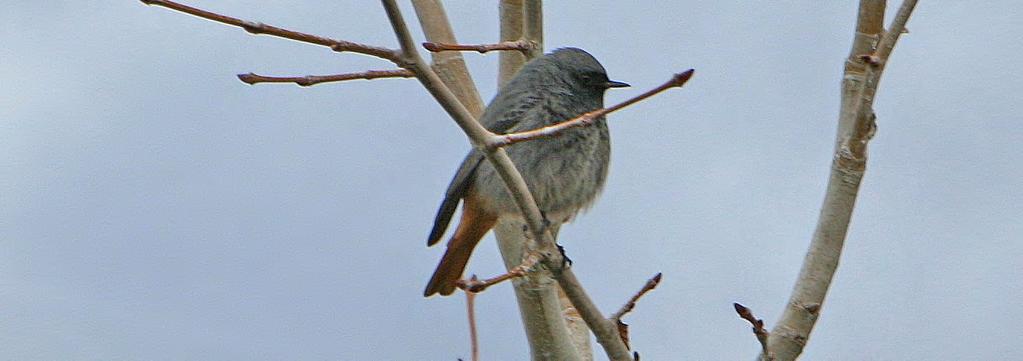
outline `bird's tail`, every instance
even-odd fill
[[[482,211],[474,203],[471,197],[467,197],[464,204],[461,219],[455,233],[448,243],[446,252],[437,267],[424,292],[424,296],[428,297],[434,294],[449,295],[453,293],[456,287],[456,283],[460,278],[475,247],[484,236],[496,223],[497,218]]]

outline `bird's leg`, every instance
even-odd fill
[[[563,259],[562,267],[564,268],[572,266],[573,262],[567,255],[563,246],[559,244],[556,244],[559,251],[560,252]]]
[[[540,211],[542,224],[541,226],[540,233],[544,233],[551,227],[552,223],[549,219],[546,213],[542,210]]]

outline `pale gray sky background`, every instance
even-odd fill
[[[425,247],[425,238],[447,182],[470,145],[454,124],[414,80],[361,81],[304,88],[286,85],[244,86],[233,75],[246,72],[281,75],[324,74],[390,67],[387,62],[244,32],[133,1],[8,1],[0,15],[0,346],[0,360],[449,360],[469,357],[463,297],[422,299],[421,291],[443,249]],[[856,1],[744,1],[580,2],[546,1],[546,47],[578,46],[592,52],[615,78],[635,87],[607,95],[616,102],[663,82],[674,72],[695,67],[698,75],[687,85],[611,116],[614,161],[603,200],[561,233],[576,271],[602,309],[611,313],[655,271],[666,277],[629,317],[633,346],[648,360],[749,360],[759,348],[746,323],[735,316],[730,303],[741,301],[772,326],[784,306],[815,224],[831,157],[842,65],[852,38]],[[1023,10],[1018,1],[925,1],[921,2],[886,71],[876,106],[879,127],[840,270],[804,358],[808,360],[1023,359],[1023,280],[1019,144],[1023,136],[1020,111]],[[396,44],[380,5],[371,1],[193,1],[192,5],[302,31],[391,47]],[[528,353],[510,287],[501,285],[478,298],[482,352],[485,360],[524,360]],[[495,41],[497,8],[494,2],[453,1],[446,4],[460,39],[470,43]],[[497,55],[466,54],[486,100],[494,95]],[[501,269],[496,247],[488,237],[476,253],[469,271],[491,276]]]

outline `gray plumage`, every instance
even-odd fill
[[[501,89],[486,109],[480,120],[483,126],[492,132],[501,134],[535,129],[571,119],[583,113],[603,107],[603,95],[608,88],[628,85],[608,80],[605,70],[597,60],[583,50],[572,48],[564,48],[530,61]],[[518,143],[504,148],[524,178],[540,209],[552,223],[568,222],[577,212],[589,206],[604,187],[610,155],[609,132],[604,118],[600,117],[591,125],[568,130],[557,136]],[[514,216],[520,213],[502,179],[480,151],[474,150],[467,155],[449,186],[435,220],[428,244],[435,244],[442,236],[459,202],[471,194],[477,210],[493,217]]]

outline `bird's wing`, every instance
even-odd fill
[[[519,94],[501,94],[495,98],[481,117],[480,123],[490,131],[497,134],[503,134],[518,125],[522,120],[532,116],[541,116],[538,110],[541,98],[521,93]],[[464,197],[475,179],[475,172],[481,162],[485,160],[485,155],[474,148],[465,158],[445,192],[445,196],[437,212],[433,226],[428,239],[428,245],[436,244],[443,235],[455,211],[460,200]]]
[[[475,177],[475,171],[480,163],[485,157],[483,153],[474,149],[466,156],[447,189],[443,200],[437,212],[433,226],[429,236],[427,244],[432,246],[438,242],[443,235],[455,211],[459,202],[466,194]]]

